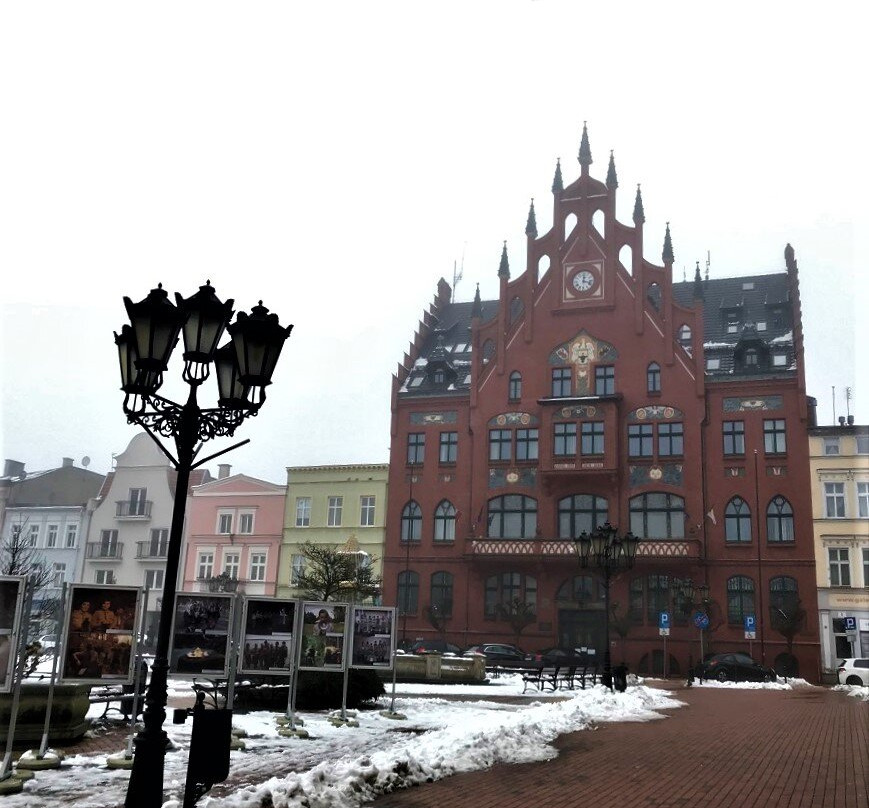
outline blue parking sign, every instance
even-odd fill
[[[670,615],[668,611],[663,611],[659,613],[659,628],[670,628]]]
[[[756,631],[756,619],[754,614],[749,614],[744,616],[744,632],[752,632]]]
[[[844,619],[844,627],[845,631],[856,631],[856,618],[852,616],[846,616]]]

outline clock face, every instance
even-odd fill
[[[572,279],[572,284],[575,290],[579,292],[587,292],[595,285],[595,277],[589,270],[581,270],[574,275]]]

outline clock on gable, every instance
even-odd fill
[[[578,301],[592,299],[601,299],[603,291],[603,269],[601,261],[588,261],[565,266],[564,301]]]

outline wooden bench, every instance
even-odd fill
[[[540,666],[522,674],[523,688],[523,694],[527,691],[529,686],[533,686],[538,692],[544,692],[548,689],[554,691],[558,689],[559,685],[559,674],[560,668],[557,666]]]
[[[119,712],[125,719],[129,719],[133,706],[133,698],[132,685],[105,685],[92,689],[88,699],[91,704],[105,703],[105,708],[102,715],[98,717],[98,721],[107,719],[110,712]],[[144,701],[143,694],[140,694],[137,719],[142,713],[144,708]]]
[[[598,676],[598,668],[596,663],[585,663],[564,668],[559,678],[559,686],[566,689],[574,689],[578,686],[581,689],[585,689],[587,682],[593,686],[596,685]]]

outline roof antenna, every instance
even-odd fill
[[[832,387],[833,420],[833,424],[837,423],[836,422],[836,389],[834,384]]]
[[[456,290],[457,284],[462,280],[463,276],[464,259],[465,253],[466,241],[463,245],[461,264],[457,269],[456,261],[454,259],[453,285],[452,283],[453,295],[452,297],[453,301],[457,301]]]
[[[845,389],[846,409],[846,413],[848,420],[849,425],[851,423],[850,404],[852,396],[852,389],[850,386],[846,386]]]
[[[708,283],[709,277],[709,273],[711,262],[711,252],[707,249],[707,256],[705,268],[705,279]]]
[[[685,265],[683,265],[683,282],[684,284],[687,280]]]

